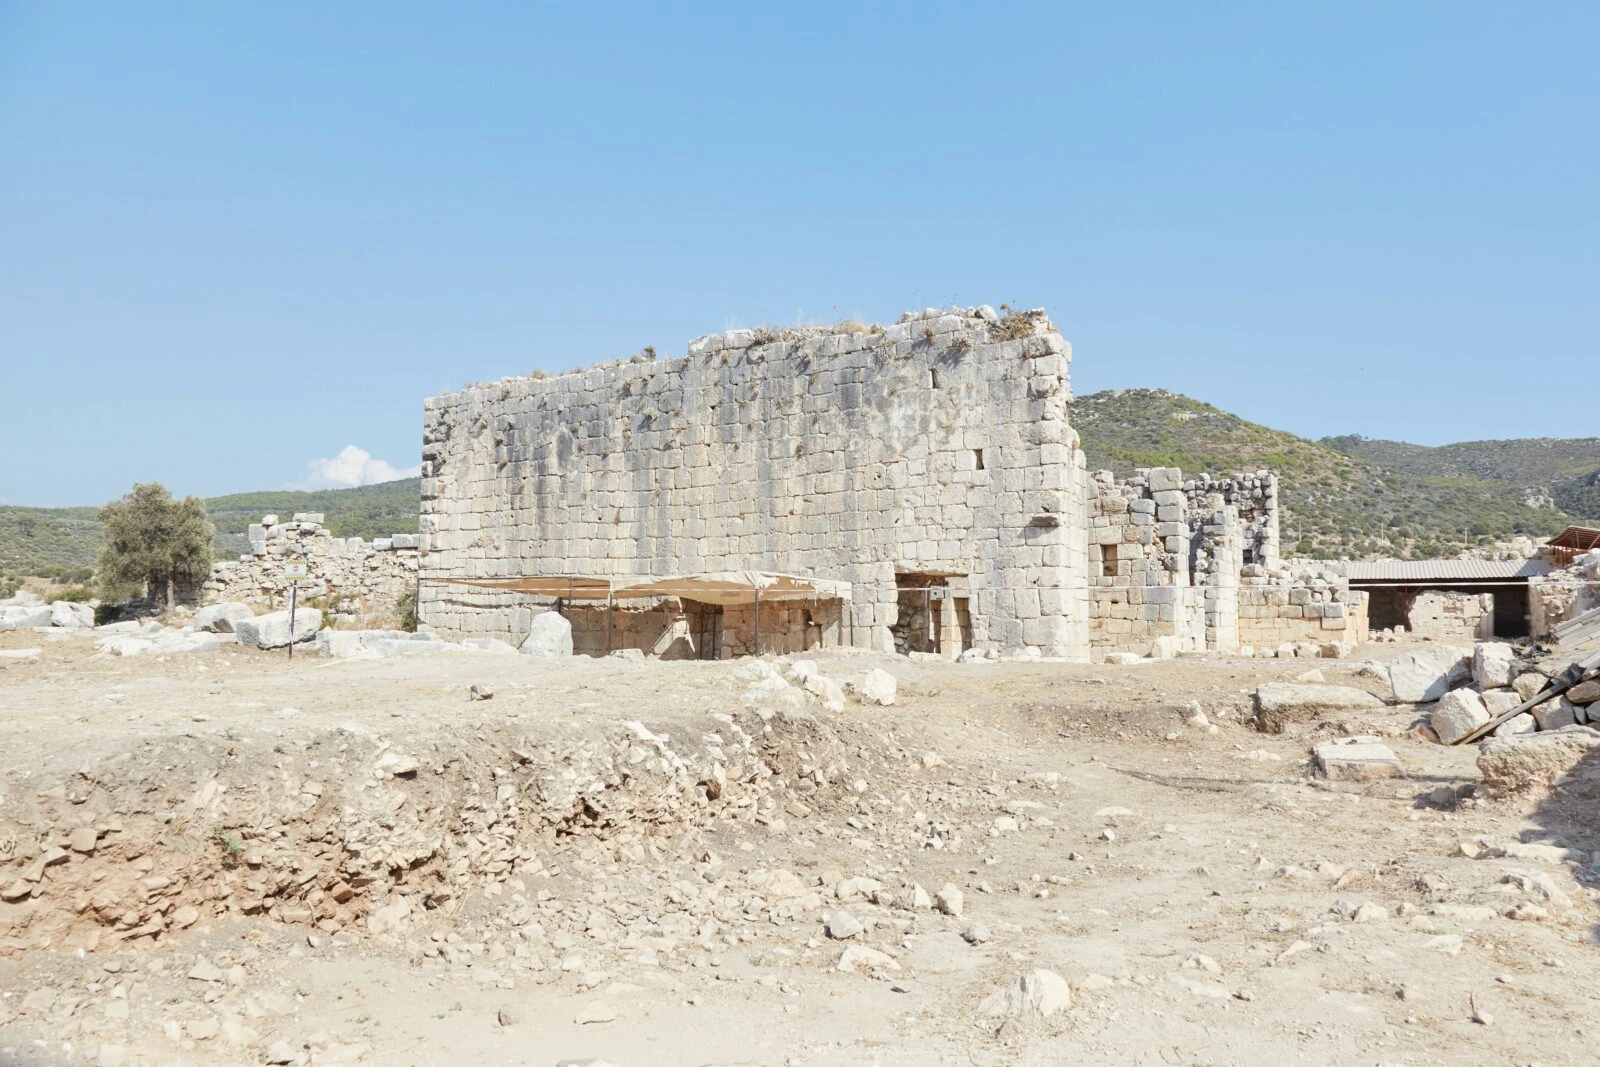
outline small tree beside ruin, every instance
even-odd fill
[[[207,577],[212,567],[214,528],[199,497],[190,496],[178,502],[160,483],[137,484],[127,495],[102,507],[100,513],[105,539],[98,572],[103,600],[120,601],[141,591],[164,600],[168,610],[176,606],[179,589],[193,590]]]

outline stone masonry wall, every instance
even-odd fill
[[[1177,468],[1147,468],[1119,482],[1110,471],[1095,472],[1090,478],[1088,560],[1091,605],[1090,636],[1097,653],[1124,652],[1162,656],[1201,650],[1235,653],[1246,647],[1267,652],[1309,643],[1319,646],[1359,643],[1367,639],[1367,597],[1325,574],[1298,574],[1279,559],[1277,477],[1266,471],[1220,478],[1204,474],[1187,477]]]
[[[420,539],[418,534],[399,534],[366,542],[359,538],[336,538],[322,525],[323,514],[302,513],[283,523],[273,514],[248,529],[251,551],[234,561],[217,562],[201,593],[205,603],[240,602],[267,608],[287,607],[290,585],[283,575],[285,562],[305,560],[310,580],[300,582],[299,595],[303,603],[318,597],[333,613],[350,619],[395,617],[399,598],[416,587]]]
[[[1469,641],[1493,636],[1493,594],[1427,590],[1417,594],[1412,602],[1409,615],[1411,634],[1442,640]]]
[[[447,637],[485,634],[515,641],[531,613],[521,598],[446,585],[437,578],[564,574],[635,576],[755,569],[848,580],[853,586],[842,631],[853,644],[892,650],[899,575],[966,575],[974,646],[1086,659],[1085,474],[1077,436],[1067,421],[1069,348],[1042,311],[999,317],[988,308],[910,314],[893,326],[740,330],[698,339],[681,359],[620,362],[554,378],[510,378],[425,402],[420,619]]]

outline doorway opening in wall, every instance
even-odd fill
[[[896,651],[903,654],[911,652],[942,653],[945,639],[945,616],[947,607],[953,609],[947,575],[906,572],[897,572],[895,578],[897,593],[897,618],[890,628]],[[959,620],[951,619],[952,629],[959,629]],[[959,635],[952,634],[952,641]],[[967,624],[970,629],[970,613]]]
[[[723,606],[685,599],[682,603],[687,617],[689,633],[696,658],[702,660],[717,660],[722,658],[722,642],[724,626]]]

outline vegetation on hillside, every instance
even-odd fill
[[[1519,477],[1530,469],[1531,442],[1481,442],[1465,447],[1455,469],[1394,462],[1392,455],[1366,454],[1333,446],[1360,439],[1339,438],[1317,443],[1256,424],[1199,401],[1161,390],[1115,390],[1080,397],[1074,404],[1071,421],[1081,434],[1091,469],[1110,469],[1124,475],[1136,467],[1177,466],[1188,472],[1223,474],[1269,467],[1279,474],[1285,551],[1317,556],[1424,558],[1452,554],[1467,544],[1481,544],[1518,535],[1548,536],[1576,519],[1564,510],[1532,505]],[[1600,465],[1600,441],[1545,442],[1544,456],[1560,456],[1565,470],[1579,469],[1586,454],[1592,471]],[[1495,445],[1507,445],[1504,464],[1491,463]],[[1398,444],[1395,455],[1409,449],[1439,451]]]
[[[297,512],[321,512],[335,536],[369,538],[416,531],[419,525],[420,479],[413,478],[357,488],[308,492],[285,491],[234,494],[203,501],[215,527],[214,548],[218,558],[230,558],[247,550],[246,527],[274,511],[286,518]],[[50,508],[0,506],[0,575],[65,576],[68,581],[87,582],[105,541],[96,507]]]
[[[1591,520],[1600,520],[1600,438],[1574,439],[1545,438],[1477,441],[1433,447],[1353,436],[1323,438],[1322,442],[1344,453],[1425,478],[1466,478],[1508,484],[1521,490],[1525,501]]]

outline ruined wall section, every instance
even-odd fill
[[[484,634],[515,640],[525,631],[532,610],[516,598],[439,584],[431,579],[568,573],[622,577],[751,568],[844,579],[854,587],[844,626],[849,642],[888,651],[897,607],[897,573],[968,574],[975,646],[1087,657],[1083,458],[1067,419],[1069,348],[1041,311],[1001,318],[984,309],[907,316],[894,326],[732,331],[694,341],[683,359],[617,363],[555,378],[510,379],[427,400],[424,428],[421,621],[448,637]]]
[[[1263,579],[1281,562],[1280,524],[1277,475],[1265,469],[1254,472],[1221,477],[1200,473],[1185,480],[1183,486],[1191,513],[1207,513],[1222,505],[1234,508],[1242,558],[1241,577]]]
[[[368,541],[358,538],[337,538],[323,525],[320,513],[304,513],[282,522],[273,514],[248,528],[250,551],[234,560],[216,562],[201,591],[204,603],[239,602],[272,611],[288,606],[290,583],[284,576],[285,563],[296,561],[307,563],[308,579],[299,583],[300,603],[319,607],[344,622],[368,621],[399,625],[402,600],[417,587],[420,536],[406,532]]]
[[[1107,470],[1092,474],[1087,551],[1090,592],[1090,638],[1098,650],[1173,655],[1181,651],[1197,651],[1206,648],[1205,598],[1191,583],[1191,526],[1181,473],[1173,467],[1138,471],[1132,478],[1119,482]]]

